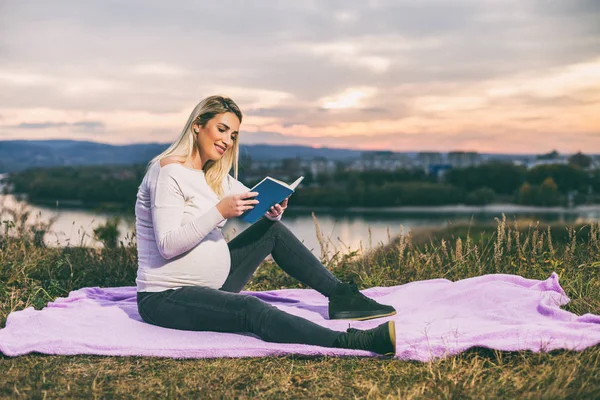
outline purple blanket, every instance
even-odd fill
[[[289,289],[260,292],[246,292],[272,304],[287,312],[307,318],[321,325],[342,331],[350,325],[360,329],[371,328],[391,318],[395,319],[397,334],[397,358],[424,361],[459,353],[474,346],[513,351],[517,350],[548,351],[555,349],[581,350],[600,343],[600,316],[591,314],[579,316],[561,309],[569,300],[560,286],[557,274],[553,274],[543,282],[512,275],[494,274],[452,282],[444,279],[421,281],[390,287],[376,287],[364,290],[364,294],[382,303],[393,305],[398,311],[396,316],[364,321],[327,320],[327,299],[312,289]],[[366,351],[338,349],[307,345],[268,343],[251,334],[182,331],[154,326],[142,321],[137,311],[135,287],[116,287],[110,288],[88,287],[71,292],[67,298],[58,298],[39,311],[31,307],[9,314],[5,328],[0,330],[0,351],[9,357],[34,352],[65,355],[79,354],[156,356],[182,358],[235,357],[265,356],[291,354],[342,356],[346,355],[371,356],[376,354]]]

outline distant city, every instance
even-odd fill
[[[244,179],[253,180],[269,175],[283,179],[294,179],[303,174],[311,174],[313,178],[323,174],[329,174],[337,170],[352,171],[415,169],[422,169],[428,174],[441,178],[449,169],[470,167],[492,162],[504,162],[523,166],[528,169],[545,164],[576,164],[585,169],[600,169],[600,155],[572,154],[561,154],[555,151],[544,154],[493,154],[470,151],[424,152],[364,151],[350,149],[328,148],[316,148],[290,145],[280,146],[257,144],[259,145],[240,145],[239,173]],[[0,141],[0,173],[4,179],[7,173],[14,172],[34,167],[89,165],[126,165],[147,163],[151,158],[165,150],[170,144],[153,143],[124,145],[120,146],[86,141],[62,140],[41,140],[35,141],[16,140],[12,141]],[[132,173],[124,169],[123,174]]]
[[[473,151],[421,152],[367,151],[347,149],[314,148],[306,146],[259,145],[241,145],[237,178],[250,187],[268,176],[291,183],[301,176],[305,178],[300,186],[309,190],[296,198],[309,206],[343,202],[357,206],[380,204],[452,204],[456,203],[483,204],[499,201],[536,205],[558,205],[595,204],[600,202],[600,155],[564,154],[554,151],[543,154],[486,154]],[[17,193],[28,193],[39,198],[55,198],[58,191],[63,201],[95,201],[103,196],[109,201],[126,203],[129,198],[133,198],[149,161],[168,148],[168,144],[138,144],[119,146],[90,142],[66,141],[0,141],[0,192],[11,192],[18,186]],[[346,191],[357,191],[356,199],[344,199]],[[364,196],[367,185],[370,193],[377,193],[377,200]],[[77,190],[73,189],[73,177],[78,177]],[[61,167],[48,171],[43,169]]]
[[[492,162],[501,162],[524,166],[528,169],[541,165],[575,163],[586,169],[600,169],[600,155],[587,155],[580,153],[570,155],[560,154],[555,151],[546,154],[529,155],[483,154],[476,152],[455,151],[446,153],[434,152],[402,153],[389,151],[367,151],[361,153],[357,158],[342,160],[333,160],[323,156],[316,156],[309,159],[297,157],[274,160],[253,160],[249,157],[240,159],[240,164],[246,167],[244,177],[251,180],[263,177],[267,174],[276,174],[292,180],[298,175],[298,171],[306,171],[311,173],[313,177],[323,174],[329,174],[341,169],[345,171],[360,171],[375,170],[392,171],[400,169],[423,169],[427,174],[442,178],[445,172],[453,168],[465,168]]]

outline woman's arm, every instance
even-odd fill
[[[220,213],[215,205],[202,215],[194,220],[182,226],[181,222],[183,218],[184,204],[184,196],[173,172],[178,170],[166,165],[161,167],[155,188],[151,188],[151,210],[154,233],[159,252],[163,258],[170,259],[192,249],[199,243],[221,222],[226,219]]]

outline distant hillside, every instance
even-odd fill
[[[13,172],[33,167],[79,165],[129,164],[143,163],[162,150],[166,149],[167,145],[155,144],[142,144],[118,146],[92,142],[63,140],[50,141],[28,141],[19,140],[15,141],[0,141],[0,172]]]
[[[19,140],[0,141],[0,172],[14,172],[33,167],[79,165],[103,165],[112,164],[117,165],[145,163],[168,147],[169,143],[151,143],[124,145],[114,145],[85,141],[63,140],[37,140],[33,141]],[[306,146],[296,146],[292,145],[280,146],[258,144],[256,145],[241,145],[241,155],[248,155],[255,160],[268,160],[299,157],[304,158],[310,158],[320,156],[335,160],[340,160],[358,158],[363,151],[341,149],[321,148],[316,149]]]

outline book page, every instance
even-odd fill
[[[293,191],[304,178],[304,176],[300,176],[291,186],[290,184],[290,187]]]
[[[285,187],[288,187],[289,188],[288,184],[284,182],[271,177],[266,177],[269,179],[276,182]]]
[[[270,179],[275,182],[278,183],[283,186],[290,189],[290,190],[294,190],[296,187],[304,178],[305,177],[301,176],[292,184],[290,185],[286,183],[276,179],[269,177],[266,178]]]
[[[277,179],[267,176],[262,180],[251,188],[251,191],[254,191],[256,187],[257,187],[267,179],[269,179],[283,186],[292,190],[294,190],[297,186],[304,178],[304,176],[300,176],[293,184],[289,185],[286,183]]]

